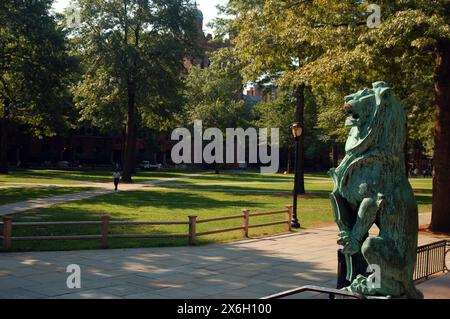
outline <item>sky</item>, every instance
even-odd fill
[[[211,29],[207,27],[207,24],[213,20],[217,16],[218,12],[216,8],[218,4],[222,5],[226,4],[229,0],[197,0],[197,4],[199,9],[203,12],[204,18],[204,30],[208,33],[212,33]],[[57,12],[62,12],[67,5],[69,4],[70,0],[55,0],[53,7]]]

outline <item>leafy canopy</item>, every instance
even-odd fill
[[[75,63],[68,55],[68,47],[65,34],[57,24],[56,18],[49,13],[52,1],[48,0],[37,1],[27,0],[4,0],[0,4],[0,114],[9,120],[21,124],[27,124],[37,136],[50,135],[66,127],[67,121],[66,115],[70,112],[70,102],[67,87],[70,82]]]
[[[79,0],[82,23],[74,32],[74,42],[84,66],[83,77],[74,90],[81,113],[81,120],[87,120],[104,129],[121,128],[125,121],[130,90],[135,94],[134,98],[142,123],[151,128],[166,128],[173,119],[173,114],[180,110],[181,98],[178,88],[182,86],[181,77],[184,68],[182,59],[195,49],[193,44],[198,31],[194,24],[195,10],[191,1],[183,0],[124,0]]]

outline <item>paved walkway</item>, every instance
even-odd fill
[[[309,284],[330,287],[334,287],[336,279],[336,240],[337,228],[333,227],[306,230],[299,233],[232,243],[193,247],[155,248],[58,252],[6,253],[0,254],[0,298],[177,298],[182,299],[205,298],[257,298],[292,288]],[[66,267],[70,264],[78,264],[81,268],[81,289],[68,289],[66,285],[67,276]],[[420,245],[437,240],[429,236],[420,236]],[[317,298],[326,296],[310,293],[301,296],[305,298]]]
[[[9,204],[0,206],[0,216],[11,215],[33,209],[66,203],[69,202],[88,199],[103,195],[114,193],[114,188],[113,183],[92,183],[88,182],[84,184],[70,185],[38,184],[39,187],[92,187],[99,188],[98,190],[88,191],[62,195],[47,198],[37,199]],[[137,190],[145,187],[154,186],[164,183],[194,177],[210,173],[205,171],[205,173],[193,174],[177,177],[166,178],[139,183],[127,184],[120,183],[119,188],[120,191],[128,191]],[[23,183],[20,185],[28,185]],[[32,187],[36,187],[35,183]]]
[[[419,288],[424,294],[428,299],[450,299],[450,274],[447,273],[446,275],[437,277],[422,283],[418,286]]]

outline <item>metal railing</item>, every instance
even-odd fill
[[[364,295],[357,293],[350,292],[338,289],[321,287],[317,286],[308,285],[302,287],[296,288],[286,291],[268,296],[261,298],[266,300],[275,299],[279,299],[287,297],[293,295],[306,292],[316,292],[324,294],[328,294],[331,299],[334,299],[335,296],[339,296],[356,299],[365,299]]]
[[[424,245],[418,247],[417,254],[417,259],[414,274],[414,280],[416,281],[424,279],[428,279],[429,276],[442,272],[449,271],[449,269],[446,264],[446,258],[447,254],[450,250],[450,240],[442,240],[440,241]]]
[[[450,240],[443,240],[425,245],[419,246],[417,250],[417,260],[414,273],[414,280],[417,281],[423,279],[428,279],[429,276],[442,272],[448,272],[449,270],[446,264],[447,255],[450,251]],[[261,298],[262,299],[278,299],[306,292],[316,292],[330,295],[330,299],[334,299],[334,297],[339,296],[357,299],[365,299],[364,295],[341,290],[340,289],[328,288],[308,285],[302,287],[296,288],[268,296]]]

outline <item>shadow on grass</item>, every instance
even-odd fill
[[[191,183],[195,183],[200,182],[206,180],[212,180],[220,182],[276,182],[292,182],[294,178],[293,174],[288,175],[280,174],[262,174],[258,172],[249,172],[221,171],[220,174],[216,174],[212,173],[206,175],[189,177],[189,180],[183,180],[183,182]],[[313,173],[315,174],[305,174],[305,181],[310,181],[321,180],[325,178],[329,178],[329,176],[325,174]]]
[[[431,205],[432,203],[432,196],[420,195],[415,195],[416,200],[418,205]]]
[[[0,189],[0,205],[4,205],[8,204],[36,199],[46,198],[56,196],[75,193],[90,190],[89,188],[73,188],[51,187],[13,187],[7,188]]]
[[[432,189],[426,189],[414,188],[414,192],[420,194],[427,194],[432,195],[433,191]]]
[[[14,177],[23,178],[34,178],[53,179],[61,179],[77,181],[98,182],[102,182],[109,181],[111,174],[107,171],[98,171],[76,170],[72,170],[68,171],[64,170],[46,170],[48,169],[39,170],[24,169],[22,170],[12,170],[10,176]]]
[[[123,192],[99,197],[90,201],[95,204],[100,204],[104,203],[109,205],[114,204],[126,207],[127,208],[136,208],[150,206],[157,208],[176,209],[192,210],[193,209],[218,209],[242,205],[244,202],[246,206],[254,204],[239,199],[233,200],[220,199],[215,199],[208,196],[202,196],[199,192],[193,193],[178,191],[174,191],[154,190],[150,191],[140,190]]]
[[[13,169],[8,176],[18,178],[26,178],[55,179],[62,179],[72,181],[97,182],[98,183],[111,181],[112,177],[112,173],[111,170],[76,170],[78,169],[71,170],[31,169]],[[182,177],[191,174],[202,172],[196,169],[186,170],[178,170],[164,169],[157,171],[139,171],[133,175],[133,180],[136,182],[141,182],[159,178]]]
[[[176,189],[183,190],[211,192],[222,192],[233,196],[240,197],[260,195],[264,195],[265,194],[273,196],[292,197],[292,189],[290,186],[281,188],[277,187],[267,187],[243,185],[242,186],[232,185],[208,185],[204,184],[200,185],[185,183],[180,184],[164,183],[157,185],[158,188],[164,188],[170,190]],[[305,194],[299,195],[300,197],[309,198],[318,198],[329,199],[329,195],[330,191],[326,190],[310,190]]]

